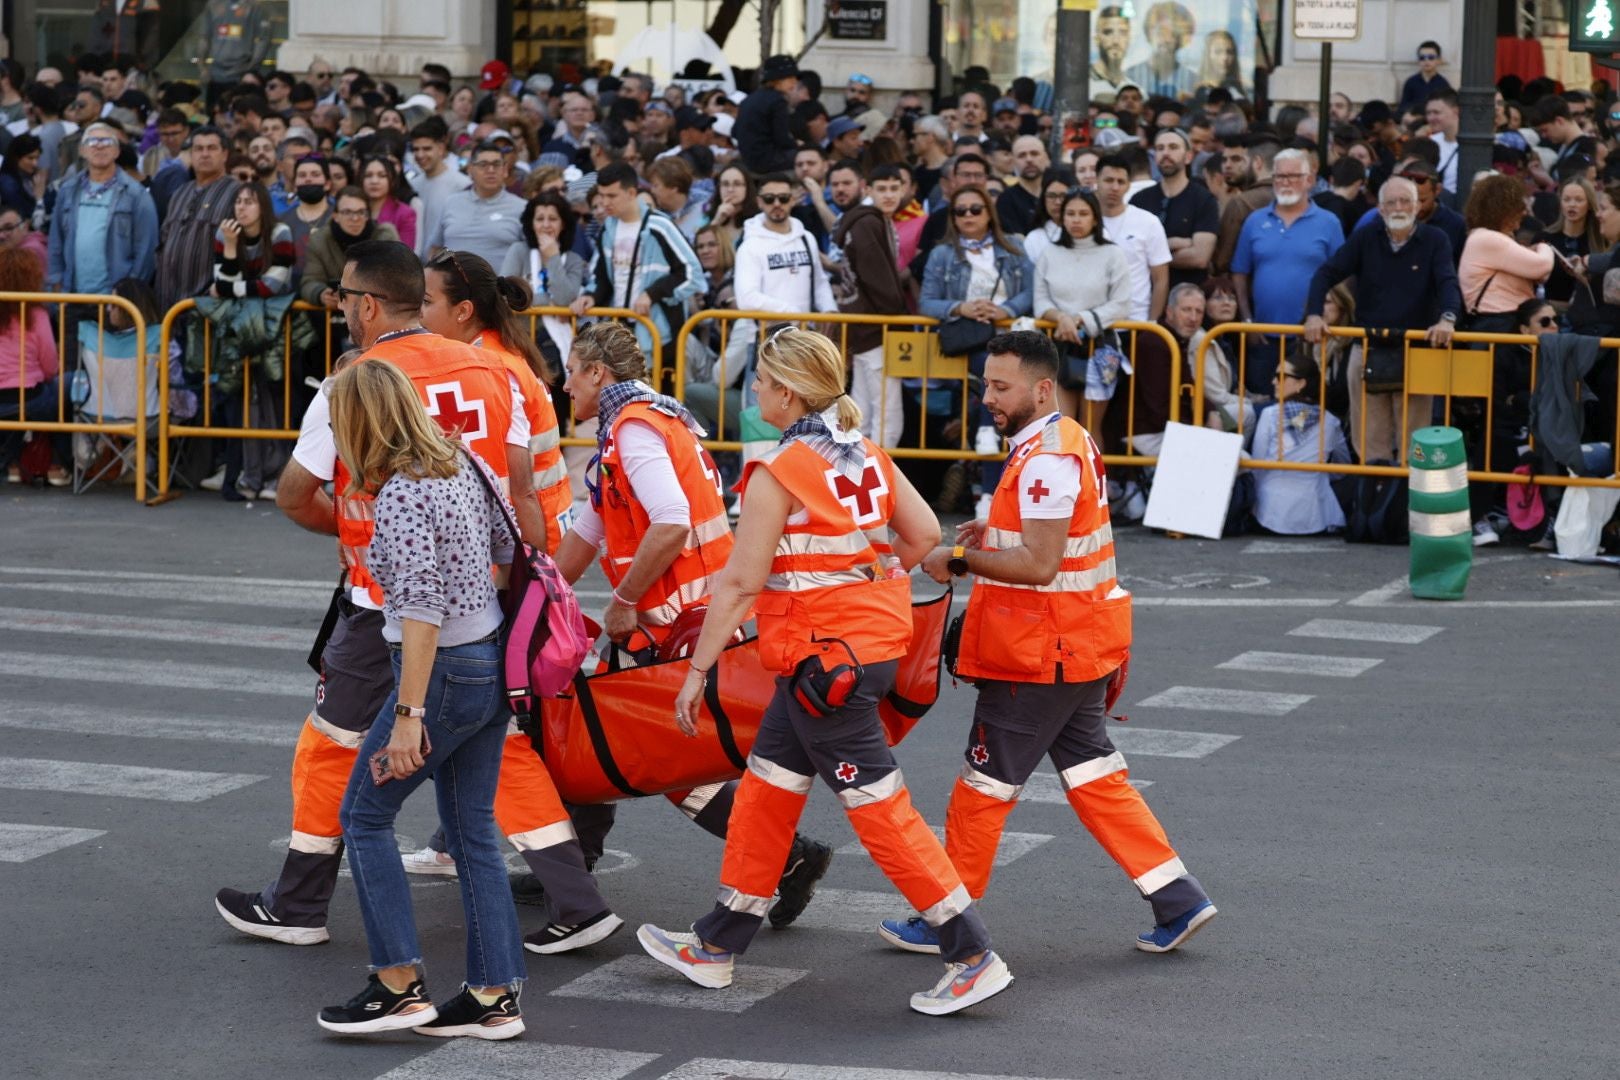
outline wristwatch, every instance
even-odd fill
[[[425,719],[425,707],[414,707],[401,703],[396,703],[394,712],[397,717],[405,717],[421,719]]]
[[[969,571],[969,567],[965,557],[965,549],[963,545],[955,545],[952,550],[952,554],[947,563],[947,570],[952,576],[959,577],[966,575]]]

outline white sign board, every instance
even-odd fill
[[[1361,0],[1292,0],[1293,20],[1293,38],[1302,41],[1335,42],[1354,42],[1361,36]]]
[[[1220,539],[1236,477],[1243,439],[1238,434],[1170,422],[1166,427],[1144,520],[1146,526],[1213,539]]]

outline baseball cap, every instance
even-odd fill
[[[503,61],[496,59],[488,62],[481,68],[480,89],[488,91],[499,89],[503,86],[510,75],[510,67]]]
[[[677,132],[688,129],[707,130],[713,126],[714,118],[692,106],[683,106],[675,112],[675,128]]]
[[[836,140],[851,131],[859,130],[861,126],[857,121],[847,116],[839,116],[830,122],[827,129],[827,134],[829,141]]]
[[[768,57],[760,68],[759,77],[761,84],[777,81],[781,79],[799,76],[799,70],[793,56],[785,54],[778,54]]]
[[[672,116],[674,115],[674,111],[670,105],[665,101],[661,99],[654,99],[647,104],[644,111],[659,111]]]
[[[1422,160],[1414,160],[1408,162],[1396,170],[1396,175],[1409,180],[1428,180],[1437,179],[1439,175],[1438,170],[1427,162]]]
[[[866,141],[875,140],[889,120],[887,116],[880,111],[873,109],[865,109],[855,119],[855,123],[862,131],[862,138]]]
[[[739,106],[746,100],[747,94],[739,90],[734,90],[727,94],[727,98],[734,106]]]
[[[1004,97],[996,100],[992,108],[992,116],[1006,112],[1016,113],[1018,109],[1018,104],[1015,99],[1008,97]]]
[[[722,114],[712,118],[712,130],[727,139],[731,139],[735,121],[733,117],[728,114]]]

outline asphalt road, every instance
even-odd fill
[[[730,992],[701,991],[651,968],[628,932],[566,957],[530,957],[525,1039],[509,1045],[444,1045],[410,1036],[342,1041],[315,1027],[317,1007],[347,998],[363,982],[366,954],[351,886],[340,882],[327,946],[299,949],[239,937],[212,910],[217,887],[259,887],[275,874],[289,827],[288,764],[313,681],[302,660],[335,571],[331,541],[296,531],[265,504],[234,506],[197,494],[160,509],[139,508],[124,489],[81,496],[0,490],[0,732],[0,984],[13,1012],[0,1073],[8,1077],[503,1077],[638,1080],[719,1076],[896,1080],[924,1077],[1605,1077],[1620,1075],[1613,940],[1607,931],[1620,791],[1612,675],[1620,597],[1617,572],[1508,551],[1484,553],[1464,603],[1415,603],[1404,594],[1405,549],[1348,547],[1333,541],[1181,541],[1121,529],[1118,564],[1138,599],[1132,678],[1116,739],[1182,855],[1222,913],[1183,953],[1151,957],[1130,947],[1150,912],[1045,780],[1014,813],[984,914],[1018,981],[1006,994],[955,1018],[911,1014],[905,996],[935,981],[936,961],[887,950],[869,927],[904,905],[861,853],[841,853],[799,927],[760,935]],[[683,925],[710,906],[721,848],[658,799],[624,805],[602,871],[605,891],[625,921]],[[973,706],[971,688],[953,688],[899,750],[917,805],[939,823]],[[412,890],[434,993],[445,998],[462,977],[461,909],[455,887],[435,879]],[[834,799],[818,790],[802,828],[841,847],[854,841]],[[420,843],[433,829],[431,800],[422,797],[401,818],[402,844]],[[592,609],[604,598],[599,578],[584,587]]]

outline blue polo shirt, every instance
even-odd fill
[[[1274,203],[1255,211],[1247,218],[1240,233],[1231,265],[1232,272],[1249,276],[1252,309],[1255,322],[1299,325],[1303,320],[1308,291],[1313,274],[1344,244],[1343,229],[1336,215],[1306,200],[1304,212],[1289,226],[1277,215]]]

